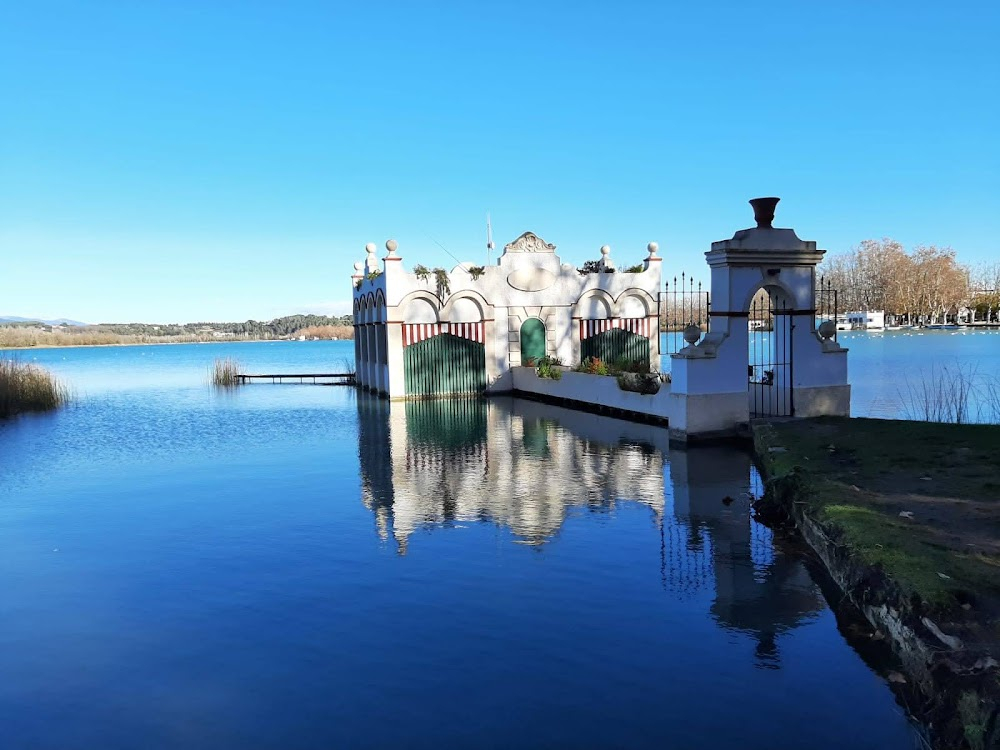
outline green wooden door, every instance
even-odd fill
[[[526,366],[529,360],[537,361],[545,356],[546,352],[545,342],[546,334],[545,327],[542,321],[534,317],[525,321],[520,329],[521,365]]]
[[[429,396],[480,393],[486,389],[485,350],[484,344],[449,334],[440,334],[404,348],[405,393],[409,396]]]

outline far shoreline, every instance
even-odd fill
[[[231,344],[268,343],[310,343],[344,341],[353,341],[353,339],[321,339],[301,341],[297,339],[222,339],[218,340],[194,341],[128,342],[97,344],[50,344],[20,347],[14,347],[0,346],[0,351],[30,351],[63,349],[129,347],[169,345]]]

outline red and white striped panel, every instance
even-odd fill
[[[485,339],[483,322],[475,323],[446,323],[424,324],[403,324],[403,347],[418,343],[434,336],[446,333],[480,343],[484,343]]]
[[[649,317],[645,318],[580,319],[580,339],[585,340],[611,329],[622,329],[648,338],[652,335],[654,318]]]

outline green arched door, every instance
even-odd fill
[[[524,367],[531,360],[537,361],[546,355],[545,341],[546,333],[544,324],[540,319],[530,318],[523,323],[520,329],[521,362]]]

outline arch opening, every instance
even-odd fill
[[[779,286],[763,285],[753,296],[750,302],[747,316],[748,336],[748,398],[751,417],[774,416],[794,416],[793,386],[793,356],[794,304],[786,291]]]

